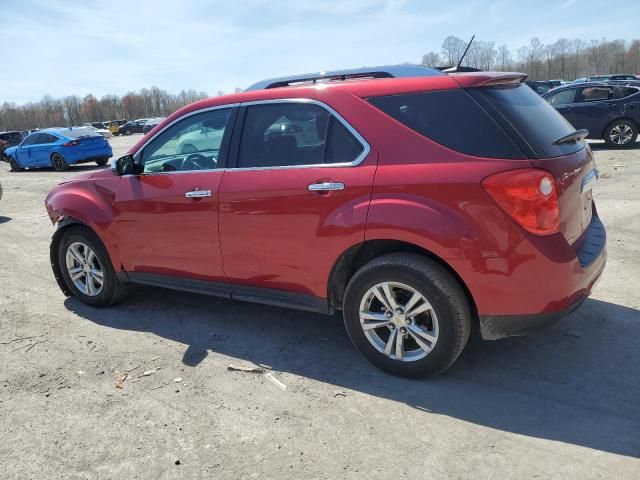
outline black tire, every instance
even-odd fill
[[[132,134],[132,131],[128,129],[124,131],[124,135],[128,136]]]
[[[86,304],[97,307],[105,307],[116,303],[122,300],[129,292],[129,287],[123,284],[118,280],[106,249],[97,235],[88,228],[80,226],[75,226],[67,229],[62,235],[58,243],[57,261],[65,283],[73,294],[81,301]],[[102,269],[103,275],[103,282],[102,289],[97,296],[91,296],[87,295],[78,289],[72,280],[66,265],[66,254],[69,246],[76,242],[84,243],[93,250]]]
[[[96,164],[100,166],[102,166],[106,165],[109,159],[108,157],[104,157],[97,160],[96,159]]]
[[[638,126],[632,121],[624,119],[620,119],[615,121],[608,125],[604,132],[603,137],[607,145],[617,148],[628,148],[634,145],[638,136]]]
[[[11,171],[14,172],[22,171],[23,169],[18,161],[18,160],[13,157],[8,157],[9,159],[9,163]]]
[[[69,166],[68,164],[62,155],[56,152],[51,155],[51,163],[53,168],[57,171],[64,171],[68,170]]]
[[[378,257],[366,264],[356,272],[349,282],[344,296],[343,313],[346,328],[349,336],[355,346],[367,359],[380,368],[395,375],[410,377],[432,376],[443,372],[453,364],[464,348],[470,335],[472,313],[469,302],[462,287],[450,272],[436,262],[421,255],[410,253],[393,253]],[[426,298],[433,307],[437,318],[439,333],[433,349],[423,358],[408,362],[392,358],[377,350],[367,338],[361,326],[359,313],[362,300],[370,288],[382,282],[397,282],[411,287]]]

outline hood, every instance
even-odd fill
[[[59,183],[59,185],[78,182],[83,181],[94,180],[114,176],[110,168],[106,168],[100,170],[91,172],[78,174],[64,181]]]

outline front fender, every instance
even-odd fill
[[[106,188],[88,182],[66,183],[53,189],[45,199],[46,208],[52,223],[62,229],[72,224],[79,224],[90,228],[100,239],[109,253],[115,271],[121,271],[121,259],[114,228],[114,212],[112,206],[116,193]]]

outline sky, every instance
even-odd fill
[[[514,51],[536,35],[544,43],[552,43],[560,37],[590,39],[630,39],[640,37],[640,0],[624,2],[622,8],[609,8],[602,1],[580,0],[488,0],[431,1],[427,0],[226,0],[128,0],[75,1],[33,0],[0,0],[0,56],[3,60],[0,72],[0,104],[6,101],[20,103],[39,100],[44,96],[121,94],[153,85],[174,93],[187,88],[214,94],[246,87],[264,78],[315,71],[410,62],[419,63],[423,54],[429,51],[440,52],[443,39],[450,34],[467,40],[475,32],[477,39],[506,43]]]

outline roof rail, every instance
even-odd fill
[[[303,84],[333,81],[340,80],[344,81],[349,80],[373,78],[395,78],[418,77],[440,76],[445,75],[438,70],[418,65],[397,65],[391,66],[366,67],[351,69],[302,74],[263,80],[252,85],[244,91],[267,89]]]

